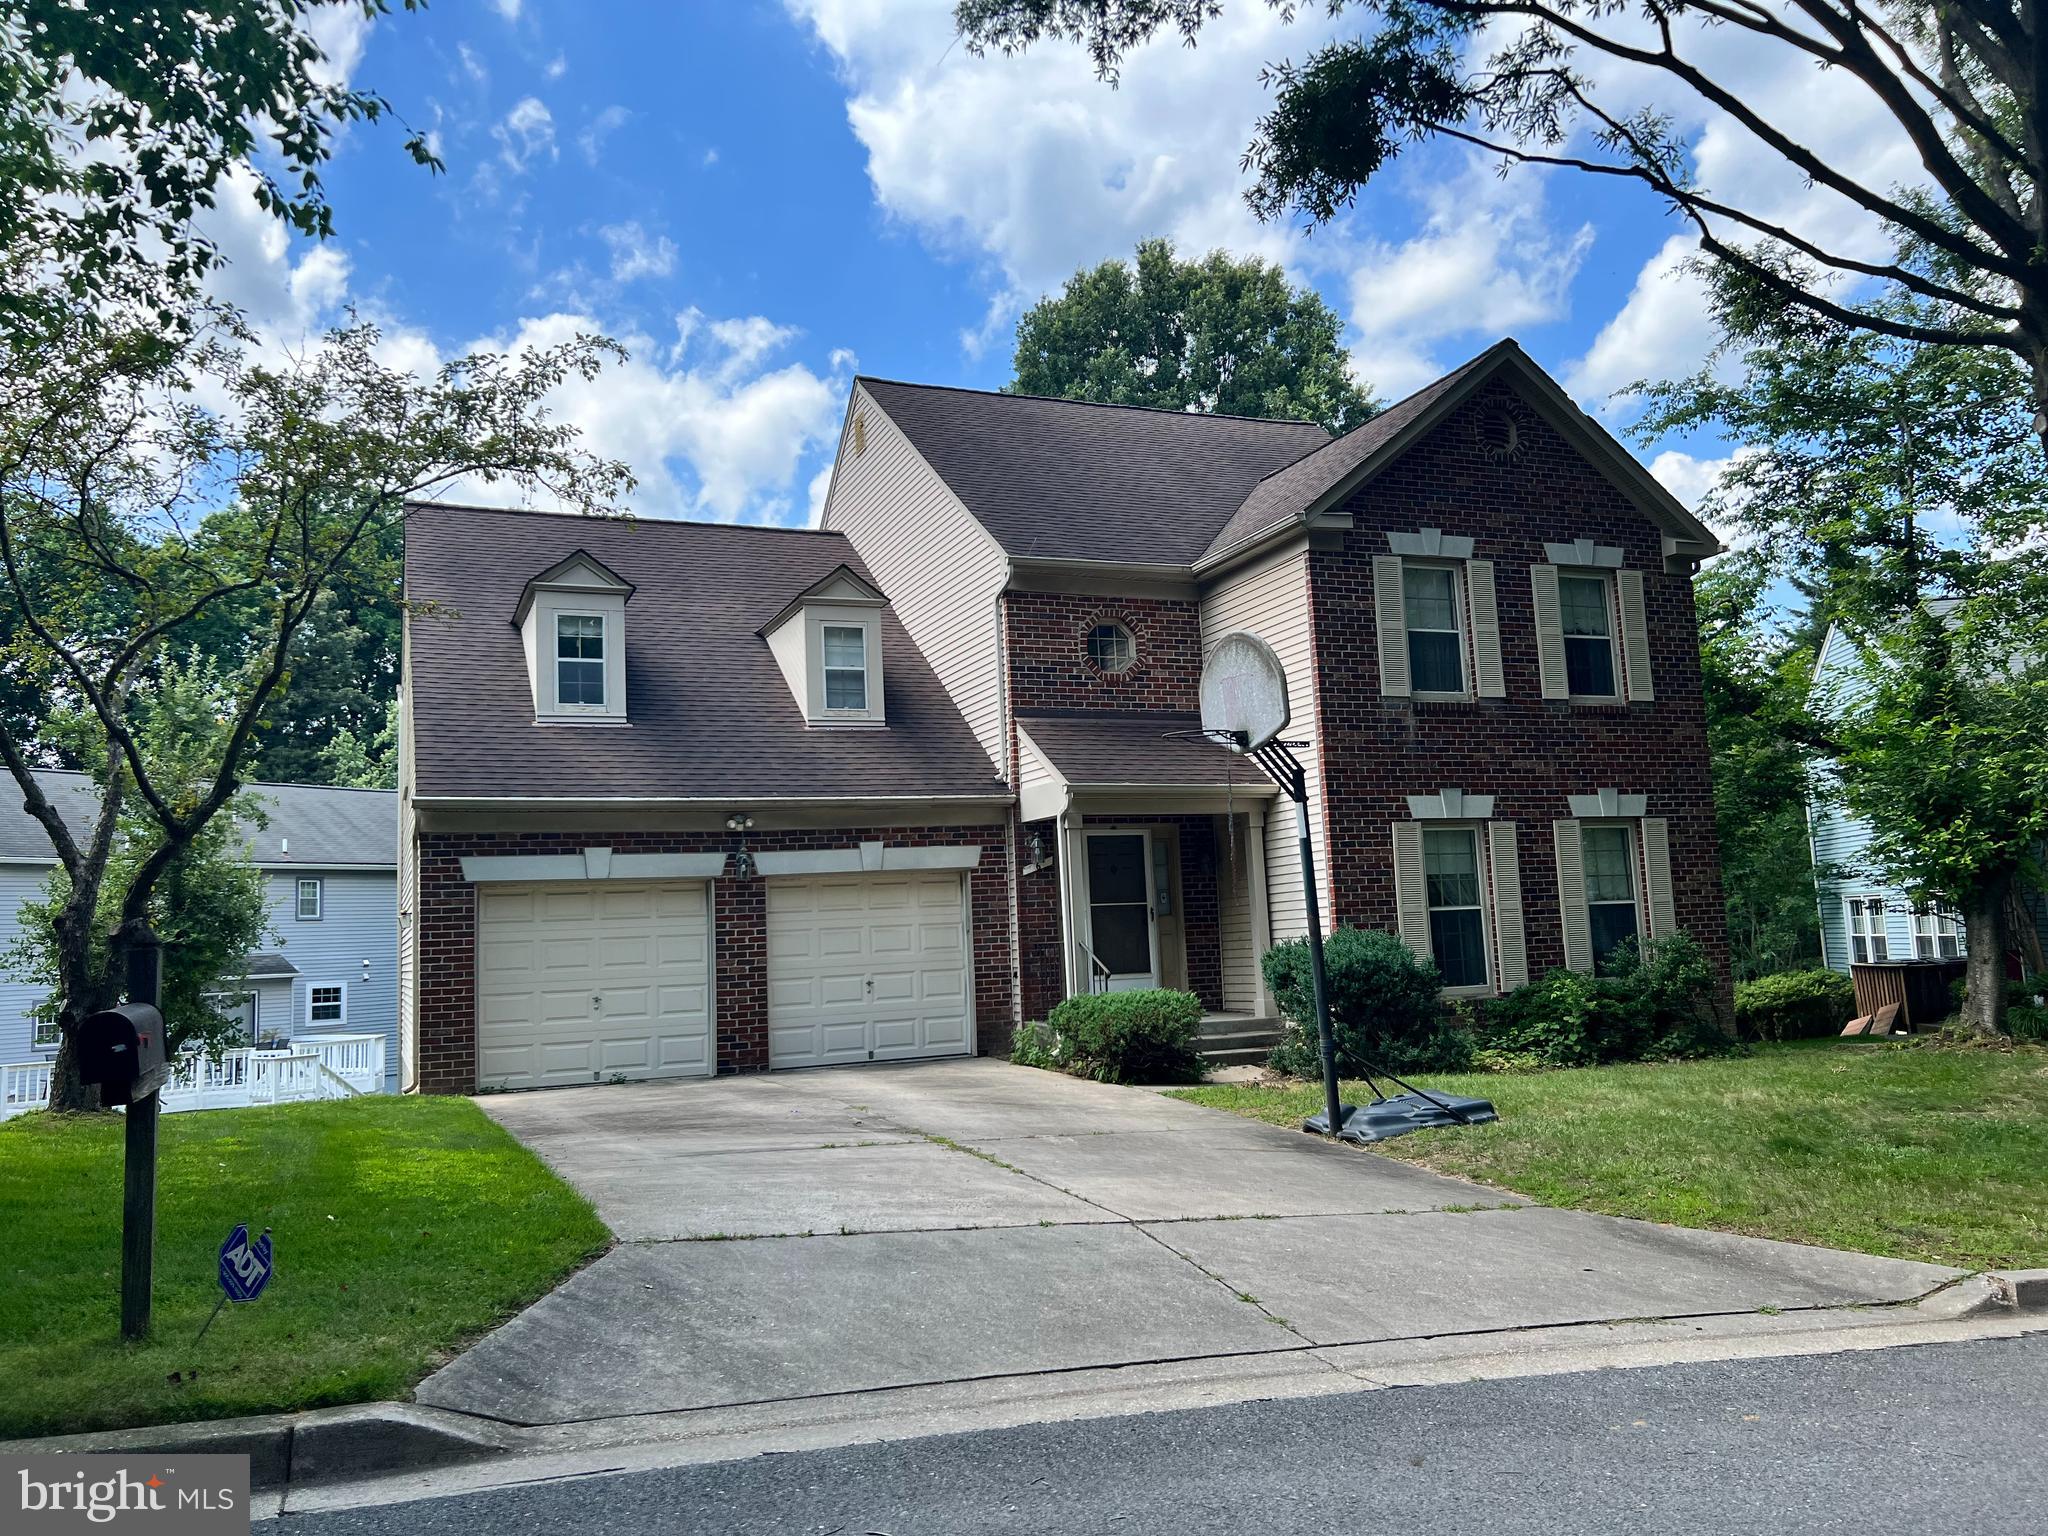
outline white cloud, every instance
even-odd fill
[[[1701,278],[1686,267],[1697,250],[1691,237],[1673,235],[1642,268],[1623,307],[1604,325],[1585,354],[1565,371],[1564,386],[1586,407],[1599,413],[1611,409],[1613,394],[1638,380],[1667,378],[1696,371],[1718,338]]]
[[[491,7],[506,21],[515,22],[519,19],[523,6],[523,0],[490,0]]]
[[[1555,320],[1568,313],[1571,284],[1595,236],[1591,224],[1569,233],[1554,232],[1545,219],[1543,178],[1530,174],[1503,180],[1475,156],[1460,175],[1433,182],[1421,200],[1424,218],[1415,235],[1397,243],[1369,241],[1349,280],[1350,311],[1361,336],[1352,353],[1360,376],[1388,398],[1398,398],[1440,376],[1452,360],[1437,353],[1438,344],[1465,337],[1463,351],[1475,352],[1519,328]]]
[[[457,43],[457,55],[463,69],[473,82],[481,84],[488,80],[488,70],[481,60],[465,41]]]
[[[546,79],[553,81],[561,79],[568,71],[568,62],[565,55],[558,53],[544,68],[543,72]]]
[[[601,162],[604,142],[628,121],[632,114],[622,106],[613,104],[597,113],[578,137],[578,145],[586,161],[594,168]]]
[[[521,99],[492,131],[500,146],[500,158],[514,175],[522,174],[533,161],[541,157],[553,162],[557,157],[553,119],[546,105],[535,97],[529,96]]]
[[[622,284],[648,277],[667,277],[673,272],[677,252],[674,243],[665,236],[651,235],[636,220],[605,227],[598,232],[611,251],[610,270],[612,281]]]

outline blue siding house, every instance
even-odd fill
[[[397,1089],[397,936],[396,891],[397,809],[395,791],[255,783],[244,794],[260,803],[268,825],[241,824],[250,859],[267,877],[271,933],[265,950],[248,956],[246,977],[223,979],[230,1007],[247,1021],[249,1044],[273,1044],[308,1034],[377,1033],[385,1038],[386,1091]],[[22,904],[41,895],[56,861],[43,828],[13,798],[0,814],[0,948],[14,942]],[[41,988],[0,973],[0,1063],[28,1062],[55,1056],[54,1029],[30,1017],[43,995]],[[36,776],[69,825],[82,834],[97,811],[97,792],[87,775],[50,770]]]
[[[1809,804],[1810,836],[1814,861],[1824,964],[1846,974],[1852,963],[1961,958],[1967,950],[1959,916],[1931,908],[1917,909],[1908,893],[1882,879],[1870,865],[1870,828],[1823,793]],[[1832,626],[1822,643],[1814,674],[1814,693],[1841,701],[1853,698],[1861,667],[1854,643]],[[2037,900],[2033,906],[2044,944],[2048,944],[2048,904]]]

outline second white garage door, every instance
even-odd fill
[[[855,875],[769,881],[766,892],[770,1066],[783,1067],[966,1054],[972,1045],[964,880],[955,872]]]
[[[478,1077],[480,1086],[514,1088],[583,1084],[622,1078],[707,1075],[711,1071],[707,887],[702,883],[603,883],[478,887]]]

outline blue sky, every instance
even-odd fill
[[[1588,407],[1623,422],[1610,396],[1627,379],[1697,367],[1708,339],[1694,292],[1671,272],[1683,252],[1678,227],[1642,194],[1585,177],[1518,172],[1505,179],[1449,146],[1411,151],[1337,226],[1312,233],[1259,224],[1243,206],[1237,159],[1265,98],[1255,74],[1264,61],[1303,56],[1333,25],[1319,16],[1288,27],[1255,0],[1234,0],[1195,52],[1160,43],[1129,59],[1119,89],[1096,83],[1077,51],[1047,47],[1022,60],[975,59],[953,41],[947,0],[812,0],[589,4],[560,0],[438,0],[422,15],[326,23],[335,63],[437,143],[448,173],[433,177],[408,165],[392,127],[352,128],[328,177],[340,234],[322,251],[291,242],[230,199],[220,238],[235,263],[222,285],[275,335],[319,327],[351,303],[385,323],[396,351],[426,361],[481,343],[504,345],[592,326],[627,339],[634,362],[560,404],[601,450],[626,458],[643,478],[639,506],[652,514],[799,522],[810,516],[853,372],[995,388],[1006,380],[1015,314],[1078,266],[1129,253],[1138,237],[1167,234],[1191,254],[1215,245],[1281,260],[1344,315],[1359,375],[1390,399],[1512,333]],[[1696,496],[1726,444],[1661,444],[1648,455],[1680,495]],[[1711,114],[1692,109],[1702,166],[1725,177],[1763,174]],[[1794,110],[1855,143],[1857,113],[1820,113],[1805,79],[1783,82]]]

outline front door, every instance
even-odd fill
[[[1150,894],[1150,837],[1145,831],[1087,834],[1087,883],[1089,914],[1089,947],[1108,977],[1094,971],[1092,981],[1114,991],[1158,986],[1157,926]]]

